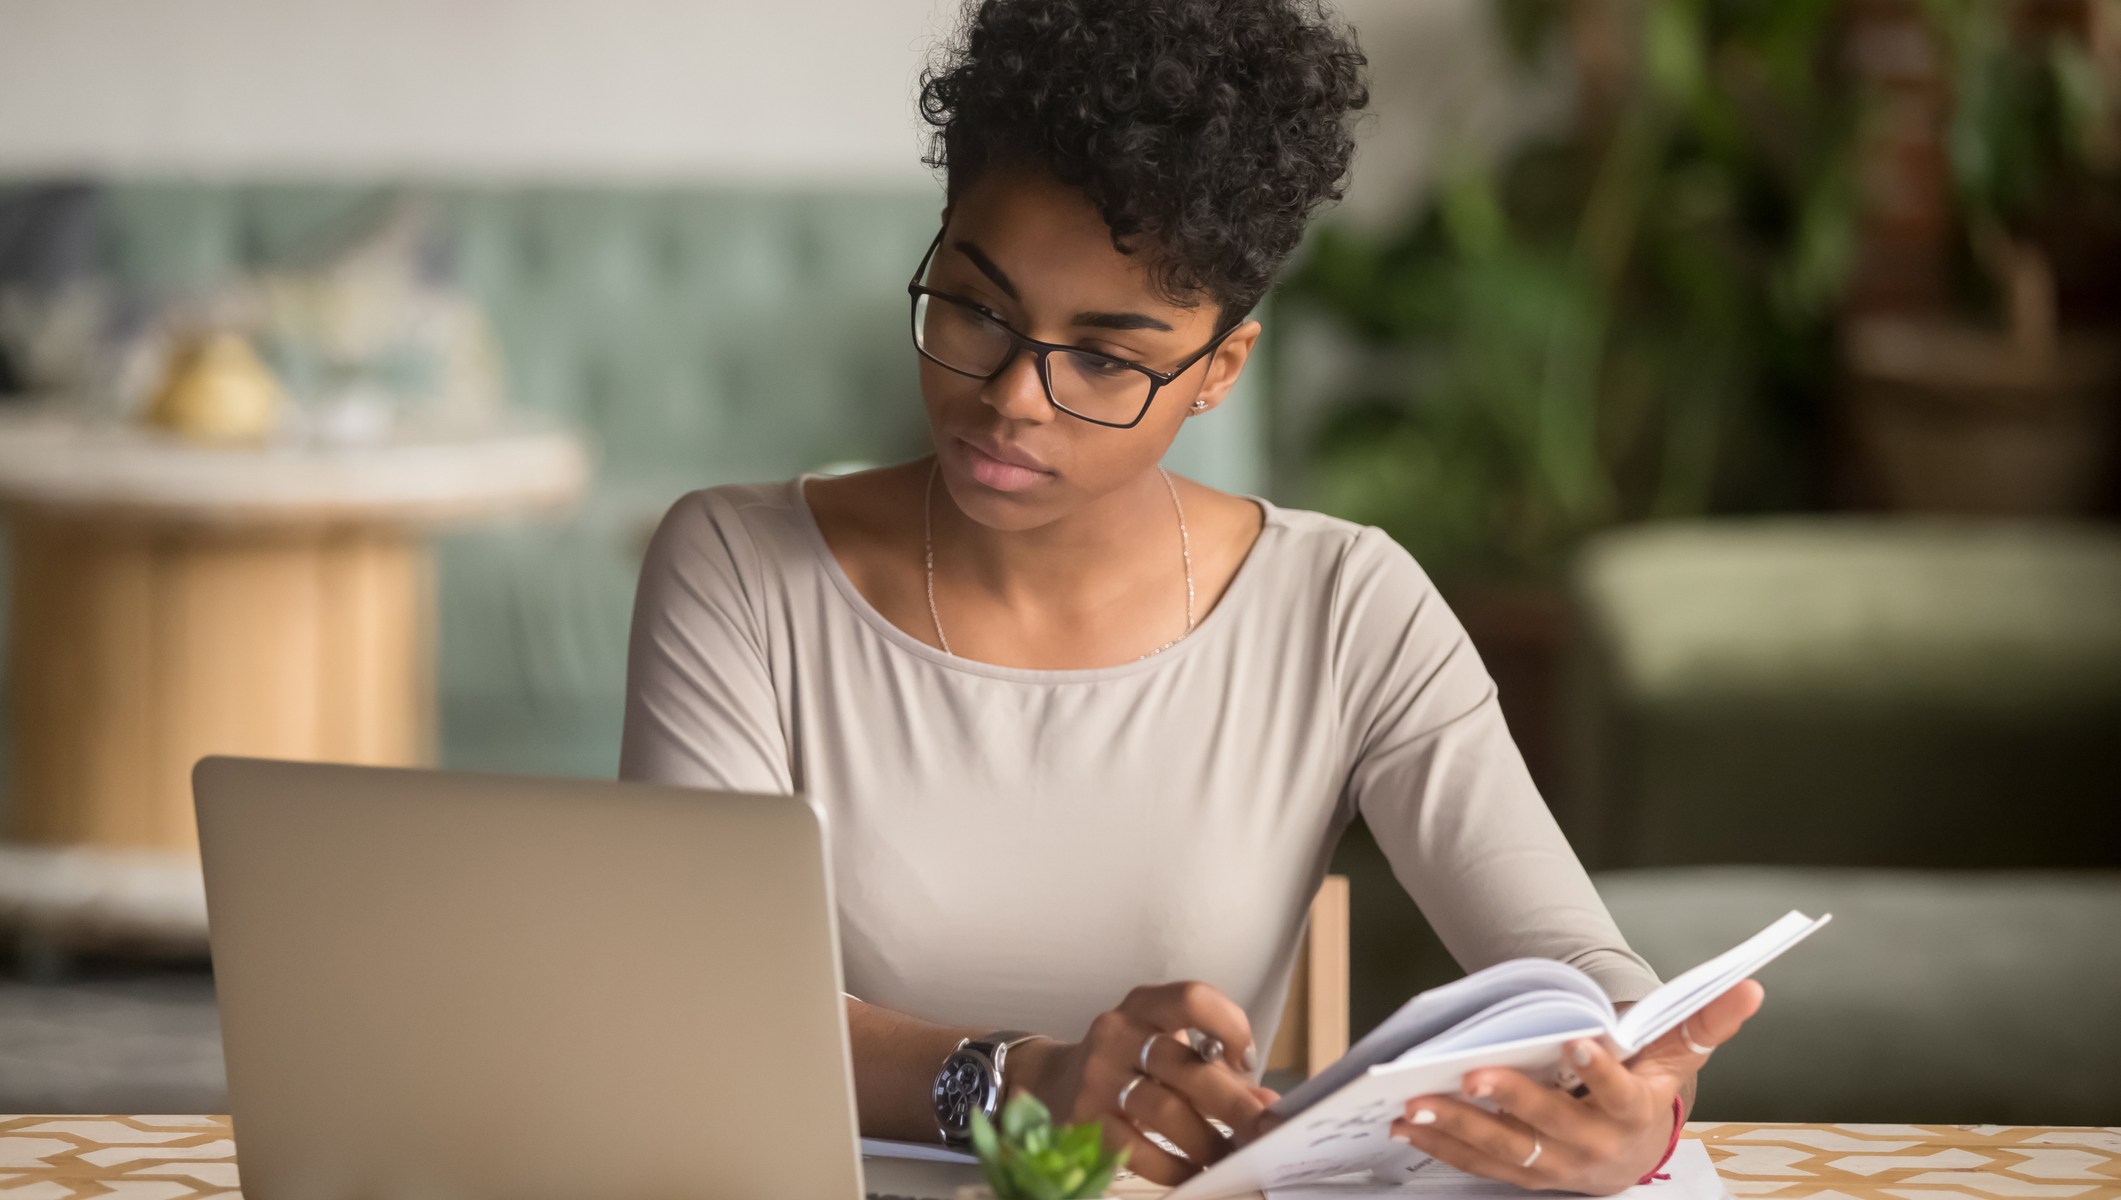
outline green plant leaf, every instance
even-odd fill
[[[1103,1196],[1126,1156],[1103,1151],[1101,1126],[1095,1122],[1056,1127],[1042,1103],[1021,1092],[1003,1106],[999,1131],[979,1113],[973,1119],[973,1145],[998,1200],[1082,1200]]]
[[[974,1112],[971,1119],[970,1136],[976,1154],[984,1160],[994,1160],[999,1158],[999,1144],[995,1129],[983,1112]]]
[[[1013,1142],[1025,1142],[1036,1131],[1051,1129],[1051,1116],[1049,1110],[1034,1096],[1027,1092],[1018,1091],[1002,1108],[1002,1134]]]

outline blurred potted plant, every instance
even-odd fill
[[[1948,109],[1935,136],[1946,164],[1943,194],[1926,199],[1943,207],[1964,286],[1945,311],[1857,315],[1847,324],[1847,424],[1861,499],[1894,508],[1932,511],[2061,515],[2091,511],[2111,502],[2121,384],[2121,340],[2111,331],[2111,297],[2100,298],[2121,258],[2121,25],[2110,4],[1998,5],[1985,0],[1925,0],[1918,17]]]
[[[1618,521],[1801,498],[1787,443],[1810,432],[1806,413],[1830,363],[1830,323],[1853,233],[1852,100],[1821,82],[1834,5],[1815,0],[1770,6],[1726,0],[1654,0],[1641,10],[1593,5],[1602,21],[1640,12],[1641,68],[1561,135],[1516,151],[1497,167],[1455,171],[1434,202],[1401,230],[1381,238],[1329,224],[1283,293],[1287,305],[1325,313],[1387,367],[1373,385],[1340,401],[1313,443],[1313,499],[1332,510],[1385,526],[1442,579],[1550,583],[1583,535]]]
[[[1364,348],[1369,382],[1339,398],[1312,438],[1307,499],[1329,511],[1383,527],[1410,549],[1451,597],[1514,705],[1509,720],[1540,776],[1545,702],[1564,612],[1558,586],[1572,549],[1591,533],[1621,521],[1806,503],[1816,487],[1807,469],[1833,355],[1831,329],[1853,237],[1856,100],[1833,82],[1833,1],[1656,0],[1628,7],[1581,0],[1574,5],[1505,5],[1518,44],[1532,51],[1561,35],[1577,47],[1578,100],[1572,125],[1491,165],[1453,171],[1430,206],[1382,238],[1339,223],[1324,227],[1282,296],[1287,311],[1322,316]]]

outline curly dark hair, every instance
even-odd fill
[[[944,171],[952,200],[984,170],[996,164],[1031,165],[1084,192],[1111,230],[1114,247],[1127,254],[1146,245],[1152,285],[1167,299],[1190,306],[1204,294],[1220,304],[1225,328],[1243,318],[1265,293],[1317,206],[1341,197],[1353,152],[1352,114],[1367,104],[1365,61],[1352,32],[1329,15],[1318,0],[969,0],[955,37],[921,76],[921,112],[934,131],[926,163]]]

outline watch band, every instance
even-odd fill
[[[981,1044],[991,1046],[990,1056],[994,1064],[997,1077],[997,1107],[1007,1099],[1007,1084],[1006,1061],[1009,1050],[1033,1039],[1038,1035],[1023,1031],[1007,1030],[993,1033],[980,1040]],[[992,1120],[997,1114],[990,1112],[989,1116]]]
[[[1018,1030],[1002,1030],[977,1038],[961,1039],[939,1071],[935,1087],[939,1133],[946,1144],[963,1145],[969,1141],[971,1112],[982,1112],[991,1121],[996,1120],[999,1108],[1007,1097],[1006,1070],[1009,1050],[1040,1035]],[[974,1081],[968,1075],[981,1077]]]

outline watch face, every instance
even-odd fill
[[[961,1133],[969,1130],[971,1117],[974,1112],[993,1112],[996,1077],[991,1061],[977,1051],[959,1050],[947,1059],[934,1084],[933,1096],[938,1123],[946,1130]]]

